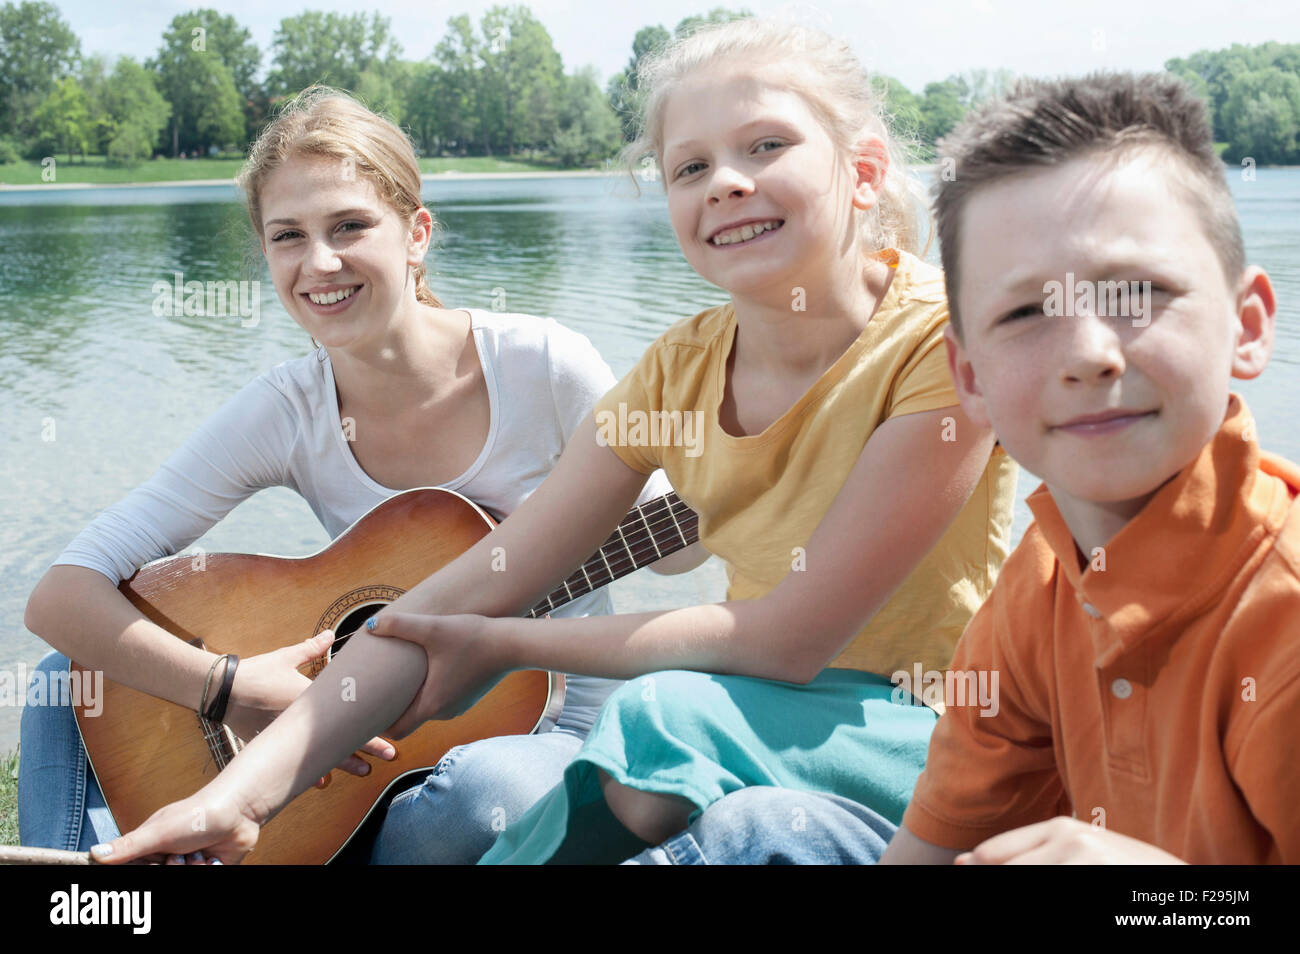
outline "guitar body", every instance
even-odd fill
[[[403,492],[378,505],[323,551],[303,559],[241,554],[178,556],[149,564],[120,587],[145,616],[172,633],[216,653],[236,653],[243,659],[299,642],[325,629],[348,634],[382,605],[388,604],[464,552],[492,529],[492,519],[467,499],[446,490],[425,489]],[[333,770],[325,788],[305,791],[265,826],[246,864],[322,864],[337,855],[388,788],[404,776],[429,771],[451,747],[487,737],[533,732],[562,699],[562,677],[528,670],[509,675],[460,718],[428,723],[395,745],[398,757],[392,762],[370,757],[371,773],[364,778]],[[214,747],[231,746],[233,735],[221,727],[207,733],[197,714],[190,709],[105,680],[102,712],[93,718],[78,706],[77,721],[93,769],[120,831],[131,831],[162,806],[190,796],[210,781],[225,761]],[[327,665],[320,660],[306,674],[314,677]]]

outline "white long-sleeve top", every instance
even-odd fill
[[[397,491],[378,484],[362,470],[347,443],[329,356],[322,350],[278,365],[248,384],[205,421],[149,480],[102,513],[71,542],[53,564],[83,566],[101,572],[116,586],[146,563],[184,550],[245,499],[264,487],[285,486],[302,495],[332,539]],[[490,430],[480,454],[464,473],[440,487],[460,493],[502,520],[531,494],[555,465],[566,442],[616,379],[588,339],[549,318],[468,310],[490,401]],[[561,726],[585,731],[617,681],[569,675]],[[608,590],[597,590],[558,609],[554,615],[569,616],[610,613]],[[667,493],[671,487],[659,472],[647,484],[640,502]]]

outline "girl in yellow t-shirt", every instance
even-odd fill
[[[201,849],[227,862],[247,852],[263,822],[361,740],[390,725],[399,737],[425,720],[457,714],[507,670],[542,668],[632,680],[610,699],[564,781],[521,818],[510,818],[486,861],[613,860],[679,832],[693,812],[746,785],[775,785],[833,792],[855,799],[897,824],[924,760],[935,713],[907,693],[915,675],[944,669],[960,632],[988,591],[1007,551],[1015,472],[993,437],[964,418],[949,379],[941,339],[947,315],[941,275],[914,256],[921,224],[900,154],[890,140],[872,84],[846,45],[817,31],[746,19],[680,39],[640,70],[644,125],[632,155],[653,154],[664,180],[673,228],[690,265],[731,294],[731,302],[670,327],[572,439],[550,478],[486,539],[386,610],[330,666],[361,689],[342,706],[333,679],[318,681],[195,798],[163,809],[113,849],[112,858]],[[606,539],[657,465],[700,516],[700,542],[727,562],[731,583],[727,602],[658,613],[541,621],[516,619]],[[194,811],[203,810],[207,831],[191,832]],[[509,572],[492,572],[504,552]]]

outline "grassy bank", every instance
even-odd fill
[[[424,174],[450,172],[477,173],[530,172],[559,171],[558,164],[497,157],[437,157],[419,159],[420,170]]]
[[[119,184],[219,179],[233,179],[243,163],[243,158],[159,159],[149,160],[130,167],[107,165],[103,156],[79,157],[74,163],[68,156],[56,156],[53,166],[54,184]],[[421,173],[461,172],[465,173],[540,172],[557,170],[557,165],[517,159],[489,157],[438,158],[419,159]],[[37,185],[48,181],[41,176],[45,168],[40,162],[26,160],[15,163],[0,164],[0,185]]]
[[[19,841],[17,817],[17,784],[19,757],[17,750],[0,757],[0,845],[17,845]]]
[[[190,160],[170,159],[153,160],[130,167],[107,165],[103,157],[92,156],[73,162],[65,156],[56,156],[53,166],[53,184],[113,184],[210,179],[232,179],[239,169],[243,161],[236,158],[194,159]],[[47,181],[42,175],[44,168],[40,162],[25,160],[17,163],[0,164],[0,183],[8,185],[38,185]]]

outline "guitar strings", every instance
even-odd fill
[[[598,549],[569,579],[580,574],[590,563],[598,569],[602,563],[618,567],[621,576],[628,564],[623,554],[630,556],[634,568],[653,562],[666,548],[670,553],[698,540],[698,515],[673,494],[664,496],[639,507],[637,515],[626,518]],[[638,536],[630,547],[624,534],[619,533],[626,527]],[[650,547],[644,546],[645,527],[649,527]],[[608,546],[614,548],[613,561],[605,551]],[[672,509],[674,503],[682,504],[680,513]],[[694,539],[683,540],[688,535]],[[653,506],[655,511],[646,510]]]
[[[203,736],[218,771],[224,769],[238,752],[237,739],[228,727],[221,723],[210,720],[200,714],[198,720],[203,731]],[[231,751],[227,754],[226,748]]]
[[[628,515],[590,558],[535,605],[524,615],[535,616],[595,590],[632,571],[655,561],[667,553],[675,552],[698,540],[698,514],[683,502],[676,493],[671,493],[636,507],[636,513]],[[622,531],[625,527],[636,536],[631,547]],[[649,530],[650,547],[644,545],[645,529]],[[608,546],[613,548],[613,560],[604,552]],[[594,571],[595,579],[588,573],[588,569]],[[681,506],[680,511],[674,509],[675,504]]]
[[[606,556],[603,552],[606,547],[616,547],[616,559],[620,552],[632,554],[636,562],[651,552],[662,552],[663,547],[656,547],[661,543],[678,548],[694,541],[679,544],[678,540],[688,533],[697,539],[698,515],[674,495],[667,495],[636,508],[638,513],[625,518],[584,565],[599,556]],[[620,532],[627,528],[637,535],[636,544],[641,548],[637,550],[627,545],[626,535]],[[652,546],[647,550],[641,538],[645,536],[644,528],[648,528]],[[680,513],[672,509],[674,503],[680,503],[682,508]],[[662,537],[660,531],[667,531],[667,537]],[[653,506],[655,510],[647,510]]]

